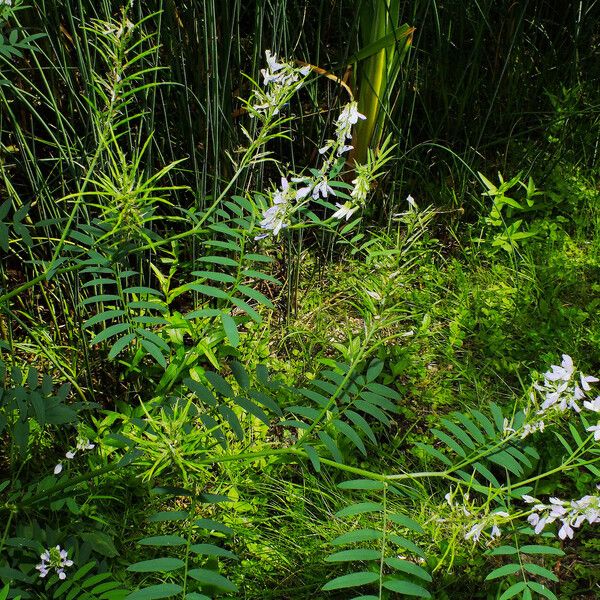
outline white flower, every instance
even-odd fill
[[[280,230],[288,226],[285,221],[287,217],[290,207],[288,201],[289,187],[289,183],[286,178],[281,177],[281,190],[277,190],[273,197],[273,205],[263,212],[263,219],[260,224],[261,228],[272,232],[275,236],[279,234]],[[266,237],[268,233],[254,237],[258,240]]]
[[[72,459],[75,457],[76,453],[76,451],[68,451],[65,455],[67,459]]]
[[[551,365],[551,370],[545,374],[545,378],[549,381],[557,381],[555,380],[569,381],[574,373],[574,367],[572,359],[569,355],[563,354],[561,366]]]
[[[312,196],[314,199],[318,199],[320,194],[325,199],[329,194],[336,195],[335,191],[329,186],[326,176],[321,179],[314,187],[312,191]]]
[[[54,474],[57,475],[61,473],[63,469],[63,465],[62,463],[58,463],[54,468]]]
[[[589,391],[591,390],[590,383],[595,383],[599,381],[599,379],[593,376],[586,376],[582,373],[580,373],[580,377],[581,385],[584,391]]]
[[[592,411],[596,412],[600,412],[600,396],[598,396],[592,401],[586,401],[583,403],[585,408]]]
[[[348,221],[352,214],[358,210],[358,207],[351,204],[347,202],[348,203],[342,204],[336,203],[336,207],[339,209],[332,215],[332,218],[340,219],[344,218]]]
[[[594,434],[594,440],[596,441],[600,441],[600,422],[597,423],[599,424],[587,428],[586,431],[595,433]]]
[[[478,541],[481,534],[486,525],[485,521],[474,524],[468,532],[464,536],[466,540],[470,539],[472,538],[474,542]]]

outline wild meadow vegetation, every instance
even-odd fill
[[[412,597],[441,599],[600,598],[600,100],[600,6],[597,2],[385,0],[259,2],[180,0],[2,0],[0,15],[0,599],[128,600],[175,599],[377,600]]]

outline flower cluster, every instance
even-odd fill
[[[531,395],[531,405],[524,409],[523,414],[525,422],[515,430],[513,423],[505,419],[504,430],[505,435],[517,433],[522,439],[537,431],[543,431],[546,425],[545,420],[562,414],[569,410],[580,413],[582,409],[579,403],[583,402],[583,408],[600,414],[600,395],[593,400],[586,400],[587,394],[591,389],[591,384],[598,382],[598,378],[577,371],[570,356],[563,354],[561,365],[553,365],[543,376],[543,382],[534,383]],[[600,441],[600,420],[597,425],[588,428],[587,430],[594,433],[594,438]]]
[[[549,497],[549,504],[544,504],[534,497],[523,495],[523,500],[530,504],[534,504],[533,511],[528,517],[528,521],[534,528],[535,534],[540,534],[546,526],[558,520],[562,523],[558,533],[560,539],[573,538],[574,528],[578,528],[586,521],[591,524],[600,522],[600,496],[587,495],[578,500],[564,501],[554,497]]]
[[[75,456],[78,451],[90,450],[94,448],[96,444],[91,443],[88,438],[78,437],[77,442],[75,448],[68,451],[65,455],[67,459],[72,460]],[[57,475],[61,473],[63,469],[63,463],[59,462],[54,469],[54,474]]]
[[[42,562],[35,567],[40,573],[40,577],[45,578],[53,567],[54,568],[60,580],[64,580],[66,578],[65,567],[69,567],[73,565],[73,561],[68,558],[68,553],[66,550],[62,550],[58,544],[57,546],[45,551],[40,556]]]
[[[320,154],[324,154],[333,148],[338,157],[350,150],[354,147],[345,143],[352,138],[352,128],[360,119],[364,121],[367,117],[359,112],[357,102],[353,101],[345,105],[336,122],[336,140],[329,139],[323,147],[319,151]]]
[[[295,67],[292,63],[279,62],[276,55],[267,50],[266,52],[267,68],[261,70],[263,80],[263,84],[267,87],[267,91],[256,90],[255,95],[257,99],[257,103],[253,104],[252,109],[257,113],[269,113],[273,115],[278,115],[281,106],[292,93],[301,85],[303,80],[310,73],[310,66],[307,65],[299,68]],[[251,116],[255,115],[250,111]]]
[[[453,500],[458,492],[449,492],[445,495],[445,499],[449,506],[455,511],[460,511],[463,516],[472,518],[465,529],[464,539],[478,542],[481,536],[485,530],[490,529],[490,539],[493,540],[501,535],[500,525],[510,516],[506,511],[500,511],[488,512],[478,519],[477,521],[473,522],[473,517],[479,517],[480,507],[466,506],[469,500],[469,494],[464,494],[462,503],[457,503]]]
[[[578,412],[582,411],[577,402],[585,398],[587,392],[591,390],[590,384],[600,381],[596,377],[585,375],[579,371],[579,377],[575,376],[577,372],[570,356],[563,354],[561,366],[552,365],[551,370],[545,373],[543,384],[535,384],[534,387],[543,397],[540,414],[550,409],[559,412],[564,412],[570,408]],[[586,407],[591,403],[585,402]]]

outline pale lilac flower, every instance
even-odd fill
[[[273,235],[277,236],[281,229],[289,226],[286,221],[290,208],[288,201],[289,189],[290,191],[289,183],[286,178],[281,177],[281,190],[277,190],[273,197],[273,205],[263,212],[263,219],[260,224],[261,228],[272,232]],[[255,237],[256,240],[266,237],[269,233],[265,233]]]
[[[600,380],[599,379],[593,376],[586,376],[582,373],[580,373],[580,377],[581,385],[584,391],[590,391],[591,389],[590,383],[596,383]]]
[[[73,565],[73,561],[69,559],[67,550],[62,550],[58,544],[56,547],[45,551],[40,555],[41,563],[35,567],[40,573],[40,577],[43,578],[47,576],[51,568],[54,568],[60,580],[66,579],[65,567],[69,567]]]
[[[596,441],[600,441],[600,422],[597,423],[599,424],[587,428],[586,431],[595,433],[594,434],[594,440]]]
[[[352,214],[358,210],[358,207],[351,204],[347,202],[348,203],[342,204],[336,203],[336,207],[339,209],[332,215],[332,218],[340,219],[344,218],[348,221]]]
[[[594,412],[600,412],[600,396],[598,396],[592,401],[586,401],[583,403],[585,408]]]
[[[551,371],[545,372],[545,378],[549,381],[558,381],[556,380],[569,381],[574,373],[574,367],[572,358],[568,355],[564,354],[563,353],[561,366],[551,365]]]
[[[312,191],[312,195],[313,199],[318,199],[320,195],[326,199],[329,194],[336,195],[335,191],[329,186],[328,182],[326,177],[323,177],[314,187]]]
[[[533,511],[526,520],[534,527],[535,534],[539,534],[544,530],[545,526],[558,520],[562,523],[558,533],[560,539],[573,538],[573,529],[578,527],[586,520],[591,524],[600,522],[600,496],[587,495],[578,500],[564,501],[554,497],[549,498],[549,505],[539,503],[533,506]],[[529,496],[522,496],[527,503],[540,502]]]

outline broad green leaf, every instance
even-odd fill
[[[522,475],[522,471],[521,467],[514,457],[509,454],[505,451],[502,451],[488,456],[487,459],[505,468],[513,474],[518,476]]]
[[[343,457],[340,451],[335,442],[330,435],[323,431],[319,431],[318,436],[321,441],[325,446],[335,461],[339,463],[343,463],[344,461]]]
[[[452,466],[452,461],[438,450],[432,446],[421,442],[416,442],[415,445],[423,450],[428,454],[448,466]]]
[[[471,413],[483,428],[489,438],[495,438],[496,433],[492,424],[490,420],[482,413],[479,410],[473,409]]]
[[[212,586],[226,592],[235,592],[239,591],[236,585],[226,578],[212,570],[201,568],[188,570],[188,575],[202,584]]]
[[[528,587],[532,590],[544,596],[550,600],[558,600],[556,595],[544,585],[534,581],[530,580],[528,583]]]
[[[240,339],[239,333],[235,321],[229,314],[225,313],[221,313],[221,319],[224,331],[230,344],[235,348],[239,345]]]
[[[465,432],[458,426],[454,423],[448,419],[442,418],[441,422],[448,431],[453,435],[468,448],[472,450],[475,449],[475,445],[469,435]]]
[[[441,441],[444,443],[460,456],[464,458],[466,457],[466,453],[462,447],[455,440],[445,433],[438,429],[433,428],[429,431],[434,435]]]
[[[499,600],[507,600],[514,597],[522,591],[527,587],[527,583],[523,581],[519,581],[511,586],[501,595]]]
[[[397,593],[412,596],[424,598],[431,598],[431,594],[423,587],[408,581],[390,578],[383,581],[383,587]]]
[[[166,360],[160,349],[153,343],[146,339],[142,339],[140,342],[142,346],[148,353],[161,367],[166,368],[167,364]]]
[[[514,547],[506,545],[504,545],[493,549],[485,553],[492,556],[505,555],[514,555],[519,553],[518,549]]]
[[[373,431],[367,421],[359,414],[354,411],[350,410],[346,410],[344,414],[347,418],[351,420],[358,429],[364,433],[366,437],[368,437],[373,444],[377,444],[377,440]]]
[[[156,513],[148,517],[148,521],[153,522],[178,521],[186,520],[189,516],[189,513],[186,511],[161,511],[163,512]]]
[[[514,564],[507,564],[495,569],[486,576],[485,581],[495,579],[509,575],[512,575],[520,571],[520,565],[512,563]]]
[[[527,571],[535,575],[549,579],[558,583],[559,579],[553,572],[546,568],[536,564],[530,563],[524,563],[523,568]]]
[[[147,587],[136,591],[126,596],[125,600],[154,600],[171,597],[182,592],[183,590],[182,586],[175,584],[168,584],[164,583]]]
[[[118,339],[112,347],[108,355],[108,359],[111,360],[120,354],[136,337],[134,333],[130,333]]]
[[[230,558],[237,559],[237,556],[232,552],[215,545],[211,544],[195,544],[190,546],[190,551],[203,556],[218,556]]]
[[[381,554],[379,550],[362,548],[355,548],[355,549],[340,551],[326,557],[325,562],[336,562],[359,561],[378,560],[381,558]]]
[[[96,345],[101,343],[119,334],[129,330],[130,326],[129,323],[118,323],[108,327],[102,331],[92,338],[90,342],[91,345]]]
[[[83,328],[88,328],[93,326],[101,322],[109,320],[115,318],[119,317],[125,314],[125,310],[108,310],[98,314],[85,321],[83,324]]]
[[[161,535],[157,536],[153,536],[141,539],[138,543],[142,545],[157,546],[161,547],[164,546],[177,546],[186,545],[187,543],[185,539],[179,536],[175,535]]]
[[[397,524],[412,530],[418,533],[422,533],[423,530],[419,523],[409,517],[408,516],[394,513],[389,513],[387,516],[389,520]]]
[[[560,556],[564,556],[565,554],[560,548],[538,545],[525,545],[520,548],[521,552],[525,554],[553,555]]]
[[[211,385],[223,396],[227,398],[233,398],[234,394],[233,390],[231,386],[223,377],[216,373],[212,371],[206,371],[204,375]]]
[[[113,538],[104,532],[98,531],[94,531],[90,532],[84,532],[79,534],[82,539],[90,544],[95,552],[103,556],[110,557],[114,557],[119,554],[114,544]]]
[[[364,502],[351,505],[337,512],[335,516],[339,518],[350,516],[354,516],[360,514],[377,512],[381,512],[383,508],[382,504],[378,503],[370,502]]]
[[[338,419],[334,419],[332,422],[336,429],[340,432],[353,443],[358,450],[366,457],[367,453],[366,449],[362,440],[355,430],[351,426],[344,422]]]
[[[136,572],[148,573],[151,572],[167,572],[179,569],[185,565],[183,560],[176,558],[158,558],[154,559],[137,562],[127,567],[127,571]]]
[[[379,574],[377,573],[363,571],[338,577],[324,585],[321,590],[328,591],[342,589],[360,586],[375,582],[379,579]]]
[[[332,545],[342,545],[367,541],[372,541],[379,540],[383,537],[383,532],[372,529],[359,529],[340,535],[331,542]]]
[[[389,534],[389,540],[395,544],[423,558],[427,558],[424,553],[419,546],[412,541],[402,536],[394,534]]]
[[[426,581],[431,582],[432,578],[428,572],[420,566],[412,562],[395,557],[390,557],[383,560],[387,565],[392,568],[415,576]]]
[[[321,469],[321,464],[319,455],[313,447],[307,444],[303,444],[302,447],[306,453],[314,468],[317,473],[319,473]]]

